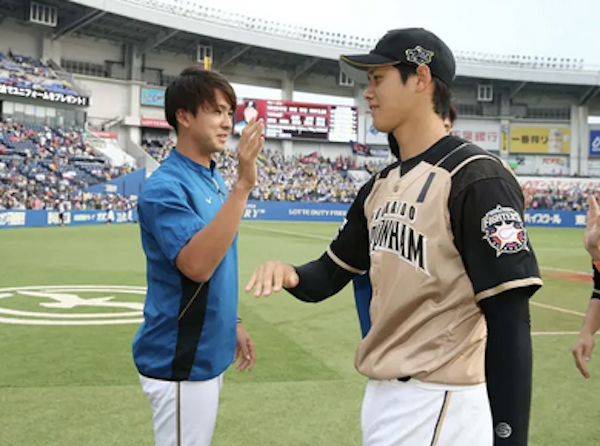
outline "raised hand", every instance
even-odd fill
[[[254,117],[245,127],[242,133],[237,150],[238,164],[238,179],[237,184],[249,192],[254,186],[257,179],[256,159],[265,141],[263,134],[264,126],[263,119],[257,121]]]

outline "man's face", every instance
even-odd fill
[[[233,112],[231,107],[225,96],[220,90],[216,90],[215,95],[215,106],[207,103],[199,107],[195,117],[189,113],[189,130],[195,143],[203,152],[207,153],[222,152],[225,148],[228,136],[231,133]]]
[[[413,109],[417,96],[415,89],[415,76],[412,76],[408,79],[406,84],[403,83],[398,69],[394,67],[381,67],[368,70],[368,74],[369,80],[369,84],[364,94],[364,96],[368,103],[373,115],[373,124],[378,131],[386,133],[392,132],[405,121]]]

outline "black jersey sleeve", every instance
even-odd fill
[[[314,303],[322,301],[338,293],[346,284],[352,280],[354,274],[336,264],[329,255],[324,254],[318,259],[295,268],[299,278],[299,283],[295,288],[285,289],[291,294],[302,301]]]
[[[369,241],[369,235],[365,213],[364,203],[371,191],[376,180],[377,176],[373,176],[359,191],[346,216],[337,235],[327,249],[327,253],[332,260],[340,267],[354,274],[362,274],[368,270],[370,266]]]
[[[449,201],[450,221],[456,246],[461,255],[467,272],[473,285],[477,301],[497,295],[507,290],[524,287],[531,287],[531,295],[542,285],[537,261],[524,222],[524,197],[517,181],[504,165],[494,160],[485,159],[470,162],[453,177]]]
[[[596,266],[597,265],[593,262],[592,261],[593,279],[593,289],[591,298],[600,299],[600,272]]]
[[[487,388],[495,434],[495,444],[505,446],[527,446],[530,415],[532,384],[532,370],[533,362],[530,329],[529,297],[528,290],[523,288],[515,288],[481,301],[480,305],[486,321],[488,335],[486,346],[485,365]]]

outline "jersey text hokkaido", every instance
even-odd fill
[[[175,258],[187,242],[216,216],[225,198],[226,185],[212,162],[210,169],[195,163],[174,149],[169,156],[144,184],[139,201],[139,217],[143,248],[147,258],[147,277],[148,287],[144,310],[144,320],[133,342],[133,357],[140,374],[152,378],[177,381],[187,380],[191,381],[208,380],[221,374],[233,361],[236,342],[236,321],[238,296],[237,237],[210,279],[204,283],[196,283],[185,276],[175,267]]]
[[[514,288],[541,285],[538,266],[523,221],[524,202],[522,192],[514,176],[500,160],[480,148],[453,136],[446,136],[423,154],[401,164],[393,164],[371,179],[359,192],[338,235],[328,249],[328,255],[340,266],[359,275],[369,270],[373,298],[368,304],[357,297],[359,314],[369,305],[370,317],[361,319],[364,337],[357,351],[356,366],[366,376],[377,379],[415,378],[422,381],[453,385],[477,384],[485,381],[484,362],[486,330],[484,318],[476,302]],[[362,296],[368,290],[365,284],[354,284]]]

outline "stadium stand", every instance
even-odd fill
[[[55,128],[27,125],[4,121],[0,123],[0,193],[2,198],[0,209],[43,209],[54,208],[56,200],[64,199],[70,202],[74,208],[78,206],[96,206],[109,198],[105,197],[97,197],[89,194],[84,196],[83,189],[96,184],[103,183],[131,171],[129,166],[118,167],[112,166],[105,159],[95,154],[89,145],[85,143],[83,130],[60,127]]]
[[[532,199],[529,207],[530,209],[549,210],[580,211],[587,210],[587,203],[588,197],[592,194],[597,197],[600,193],[600,184],[596,183],[590,183],[589,185],[583,186],[576,184],[569,185],[567,188],[561,188],[549,186],[542,188],[532,188],[525,185],[521,185],[524,192],[530,195]]]
[[[78,93],[69,81],[61,77],[50,67],[41,61],[27,56],[18,55],[9,50],[7,54],[0,52],[0,84],[40,92],[45,92],[73,96],[77,96]]]
[[[172,139],[168,138],[162,138],[142,139],[142,148],[147,151],[150,155],[160,163],[169,156],[169,151],[174,145]]]
[[[60,200],[65,200],[68,209],[106,209],[110,203],[114,209],[125,209],[130,200],[123,196],[85,193],[81,190],[93,185],[105,182],[131,171],[129,166],[118,167],[112,166],[102,157],[95,154],[89,145],[84,142],[83,131],[16,124],[11,122],[1,122],[0,127],[0,209],[56,209]],[[338,157],[334,161],[315,154],[285,158],[280,152],[265,150],[259,159],[258,184],[252,192],[251,199],[259,201],[352,202],[360,185],[348,172],[363,171],[367,177],[384,167],[388,161],[372,161],[358,167],[356,157]],[[566,189],[549,186],[533,189],[529,186],[522,186],[531,197],[530,209],[572,210],[576,211],[586,209],[587,196],[600,193],[600,187],[591,183],[584,186],[573,184]],[[234,153],[229,150],[216,156],[218,167],[230,187],[236,179],[237,160]],[[159,162],[165,161],[174,144],[169,138],[158,139],[143,140],[143,147]]]
[[[348,170],[356,167],[354,161],[349,158],[339,158],[334,161],[313,154],[301,157],[297,156],[286,158],[279,152],[265,151],[259,156],[258,177],[258,183],[251,193],[251,199],[259,201],[275,201],[334,202],[349,203],[353,201],[358,189],[356,184],[347,174]],[[218,164],[227,183],[231,186],[237,177],[237,160],[232,152],[227,151],[218,157]]]
[[[297,201],[320,202],[336,202],[349,203],[353,200],[360,185],[347,173],[352,170],[362,170],[368,173],[367,178],[374,173],[387,165],[386,161],[371,161],[359,167],[355,157],[338,157],[334,160],[313,154],[304,156],[294,156],[286,158],[280,152],[276,152],[266,149],[259,158],[258,184],[252,192],[251,199],[259,201]],[[216,156],[215,160],[227,184],[231,187],[236,178],[237,161],[234,153],[228,150]],[[167,158],[174,142],[167,138],[162,139],[145,139],[142,145],[159,163]]]
[[[294,156],[286,158],[279,152],[265,150],[259,159],[258,183],[252,193],[251,198],[258,201],[275,201],[332,202],[351,203],[361,184],[372,175],[387,165],[387,161],[371,161],[359,167],[355,157],[339,157],[333,161],[315,154],[304,156]],[[533,189],[524,183],[523,190],[533,197],[529,209],[571,210],[575,211],[587,209],[587,199],[590,193],[600,194],[600,188],[591,183],[584,187],[577,184],[570,185],[568,189],[552,187],[549,183],[542,188]],[[237,161],[234,153],[228,150],[216,156],[216,163],[230,188],[235,181]],[[143,146],[157,161],[162,162],[168,157],[174,142],[168,138],[159,139],[155,138],[143,140]],[[360,175],[355,179],[356,175],[350,175],[351,172],[362,172],[366,175]]]
[[[232,30],[276,37],[273,41],[289,41],[294,58],[276,49],[231,42],[208,35],[200,46],[198,39],[183,29],[172,29],[155,41],[150,39],[117,64],[111,44],[97,42],[98,34],[107,35],[131,18],[96,10],[93,27],[83,25],[74,35],[55,40],[56,45],[44,45],[43,34],[36,44],[43,59],[17,54],[26,48],[10,37],[17,28],[12,25],[0,54],[0,92],[6,95],[5,114],[19,95],[6,93],[6,88],[18,88],[37,92],[76,96],[83,87],[98,96],[94,104],[55,100],[88,109],[69,107],[69,113],[78,115],[78,125],[108,124],[121,141],[101,152],[82,130],[69,130],[55,125],[61,122],[47,115],[30,114],[21,120],[14,107],[15,121],[0,122],[0,190],[3,208],[54,206],[53,200],[68,199],[72,206],[100,206],[109,198],[81,194],[86,187],[105,182],[130,171],[131,167],[115,167],[117,157],[131,165],[130,160],[151,160],[144,152],[142,157],[130,148],[143,149],[160,163],[168,157],[173,141],[167,137],[144,137],[144,131],[137,132],[136,127],[144,127],[142,120],[155,119],[157,104],[139,104],[137,91],[127,81],[163,84],[182,68],[183,58],[163,58],[162,54],[178,55],[178,47],[196,47],[195,57],[206,64],[206,58],[231,75],[247,75],[259,85],[262,78],[246,69],[255,65],[295,73],[292,88],[307,88],[305,75],[315,74],[310,83],[317,92],[339,92],[353,86],[339,80],[338,85],[329,83],[332,74],[340,75],[337,64],[318,52],[319,48],[366,50],[373,47],[375,38],[282,23],[206,6],[191,0],[122,0],[128,6],[185,17],[198,23],[213,24]],[[532,134],[543,128],[564,125],[576,126],[569,101],[576,97],[581,105],[590,102],[600,90],[585,83],[563,89],[555,79],[540,86],[538,81],[527,79],[531,72],[581,76],[590,70],[582,59],[563,57],[543,57],[508,54],[500,55],[468,51],[456,51],[457,64],[471,68],[508,69],[516,79],[483,80],[471,73],[463,74],[457,86],[459,115],[467,119],[464,132],[492,132],[500,142],[501,130],[500,113],[510,116],[509,135],[513,128],[529,126]],[[259,183],[251,195],[254,200],[271,201],[351,202],[360,186],[367,178],[387,163],[379,158],[362,165],[364,157],[337,156],[342,150],[341,142],[332,146],[336,154],[328,157],[327,143],[317,146],[305,141],[294,141],[291,149],[274,140],[273,151],[264,150],[259,169]],[[577,210],[585,207],[585,201],[595,186],[574,186],[571,190],[548,187],[534,191],[531,207],[535,209]],[[561,166],[555,175],[569,175],[569,166],[577,165],[581,152],[570,157],[570,151],[588,150],[580,134],[581,148],[572,137],[572,147],[558,153],[524,147],[518,152],[512,140],[504,153],[519,153],[529,163],[525,174],[539,175],[538,159],[546,155]],[[216,158],[227,181],[230,185],[235,179],[235,156],[228,152]],[[313,59],[303,60],[302,52],[296,54],[297,44],[317,49]],[[137,74],[133,58],[147,52],[148,65]],[[150,36],[156,30],[140,16],[134,23]],[[91,62],[78,58],[81,47],[97,54],[97,60]],[[101,67],[98,72],[74,70],[75,66],[64,61]],[[592,166],[597,159],[582,156],[581,166]],[[65,10],[80,11],[70,2],[57,2]],[[34,107],[52,108],[52,102],[38,101]],[[479,92],[476,100],[465,94],[475,89]],[[119,35],[114,43],[121,44],[126,35]],[[578,176],[590,176],[587,171],[577,171]],[[479,96],[480,87],[490,94]],[[547,175],[555,176],[554,171],[546,170]],[[211,49],[202,57],[202,49]],[[284,158],[291,151],[295,155]]]

